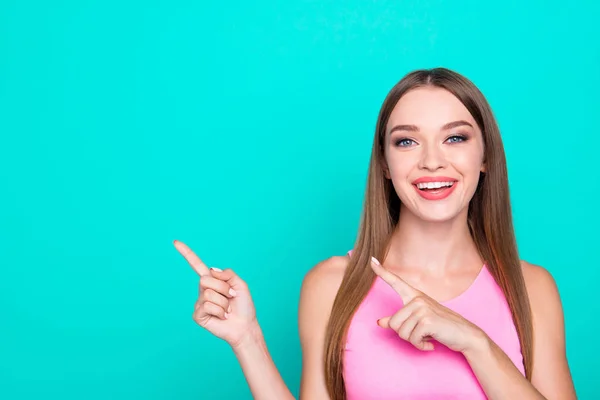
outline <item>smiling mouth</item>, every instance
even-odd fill
[[[429,192],[440,192],[453,186],[456,183],[453,181],[451,182],[436,182],[418,183],[414,185],[419,189],[419,190]]]
[[[442,200],[446,198],[452,194],[457,185],[457,181],[440,181],[436,182],[424,182],[413,184],[417,192],[423,199],[432,201],[435,200]]]

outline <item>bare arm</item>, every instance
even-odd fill
[[[554,280],[550,273],[542,267],[523,262],[523,270],[532,307],[534,330],[534,355],[532,375],[532,384],[548,399],[577,399],[566,355],[566,345],[563,309],[558,289]]]
[[[557,288],[551,275],[544,268],[524,263],[523,270],[532,308],[534,337],[534,357],[531,383],[524,378],[504,352],[492,340],[482,340],[482,345],[464,354],[489,399],[558,399],[565,400],[576,399],[575,393],[566,357],[563,311]]]
[[[261,330],[257,323],[238,345],[232,348],[239,362],[254,399],[261,400],[293,400],[295,399],[283,380],[272,359],[269,353]]]
[[[303,283],[299,307],[299,331],[302,350],[302,375],[300,395],[300,399],[317,400],[330,400],[326,387],[324,365],[325,333],[332,305],[340,285],[347,262],[348,257],[332,257],[315,266],[306,276]]]
[[[209,269],[195,253],[184,242],[174,241],[175,247],[200,277],[200,294],[195,306],[193,318],[203,328],[230,344],[239,362],[254,399],[261,400],[291,400],[295,398],[285,384],[268,351],[261,329],[257,320],[253,302],[247,284],[230,269],[224,271],[214,268]],[[329,399],[325,386],[323,357],[324,337],[330,311],[347,263],[348,257],[332,257],[315,266],[306,276],[303,284],[299,309],[299,328],[303,352],[303,375],[301,396],[312,400]]]
[[[506,354],[491,339],[487,338],[481,342],[481,345],[474,348],[464,354],[486,395],[491,400],[506,400],[511,399],[534,400],[544,400],[545,398],[521,373]]]
[[[254,398],[260,400],[289,400],[294,398],[286,386],[270,356],[260,328],[256,318],[255,308],[247,284],[236,274],[230,269],[223,271],[213,268],[209,269],[195,253],[186,244],[175,240],[174,245],[200,277],[200,295],[196,303],[193,318],[201,326],[213,334],[229,343],[237,357]]]
[[[299,308],[299,331],[303,355],[300,399],[319,400],[329,400],[324,377],[324,360],[323,362],[325,331],[329,318],[329,314],[347,262],[347,257],[332,257],[316,265],[307,273],[302,286]],[[263,335],[259,326],[255,324],[241,342],[237,345],[232,347],[242,369],[254,398],[258,400],[290,400],[294,398],[281,377],[268,351]]]

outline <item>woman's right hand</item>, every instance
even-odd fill
[[[199,297],[195,305],[193,316],[195,322],[216,336],[224,340],[234,348],[240,345],[246,337],[259,331],[254,305],[248,288],[245,282],[230,269],[224,271],[214,268],[208,268],[201,260],[188,246],[181,242],[175,240],[174,244],[176,248],[200,277]]]

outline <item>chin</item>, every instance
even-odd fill
[[[456,191],[446,198],[439,200],[427,200],[422,198],[418,195],[415,195],[407,190],[406,192],[398,193],[404,195],[400,199],[402,206],[401,212],[407,212],[413,215],[416,219],[421,220],[426,222],[443,223],[452,221],[460,217],[468,212],[468,203],[464,205],[463,200],[466,194],[461,191]]]
[[[458,217],[459,213],[453,212],[455,213],[430,213],[424,214],[422,213],[415,215],[420,219],[427,222],[431,222],[440,223],[449,222],[454,220]]]
[[[463,208],[457,204],[430,204],[424,207],[422,206],[416,209],[412,209],[408,207],[401,211],[407,212],[413,215],[416,219],[428,222],[443,223],[452,221],[460,217],[464,213],[468,212],[468,207]]]

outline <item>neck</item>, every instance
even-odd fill
[[[448,272],[464,270],[472,268],[476,265],[480,267],[482,262],[474,242],[468,229],[466,209],[452,220],[441,222],[430,222],[420,219],[403,207],[400,213],[399,221],[392,236],[390,249],[385,261],[394,269],[421,271],[434,275],[442,275]]]

